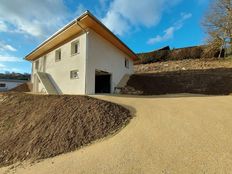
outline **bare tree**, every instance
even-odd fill
[[[209,44],[208,51],[213,50],[218,50],[220,47],[220,52],[219,56],[221,56],[221,53],[223,49],[227,49],[228,47],[232,52],[232,0],[213,0],[215,1],[211,4],[209,9],[203,20],[203,26],[205,29],[208,35],[208,39],[207,40]]]

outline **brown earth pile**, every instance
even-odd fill
[[[85,96],[61,96],[33,95],[18,93],[7,93],[5,94],[1,94],[0,99],[0,166],[10,165],[10,164],[28,159],[32,160],[49,158],[59,154],[69,152],[79,148],[101,138],[114,133],[127,124],[132,117],[127,109],[119,105],[108,102]]]
[[[32,90],[32,84],[30,83],[24,83],[10,90],[12,92],[31,92]]]

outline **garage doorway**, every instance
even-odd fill
[[[96,95],[98,93],[111,93],[111,74],[107,72],[96,70],[95,73],[95,91]]]

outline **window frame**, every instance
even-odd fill
[[[39,70],[39,62],[40,64],[39,60],[39,59],[35,61],[35,70]]]
[[[0,81],[0,88],[6,88],[6,86],[7,88],[6,83],[1,83]]]
[[[78,54],[80,54],[80,41],[78,40],[74,40],[76,41],[71,42],[71,56]],[[76,44],[77,46],[77,53],[76,50]]]
[[[77,69],[75,70],[71,70],[70,73],[70,79],[72,80],[79,79],[80,78],[79,74],[79,70]],[[77,76],[75,77],[74,78],[73,73],[77,73]]]
[[[57,49],[55,52],[55,62],[60,62],[62,58],[62,53],[61,49]]]
[[[129,60],[128,58],[125,58],[124,63],[125,68],[129,69],[130,65]]]

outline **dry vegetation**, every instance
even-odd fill
[[[135,65],[134,68],[136,73],[148,73],[167,72],[174,71],[193,70],[202,70],[206,69],[225,68],[232,68],[232,59],[230,58],[226,59],[190,59],[174,61],[165,61],[147,64],[145,64]]]

